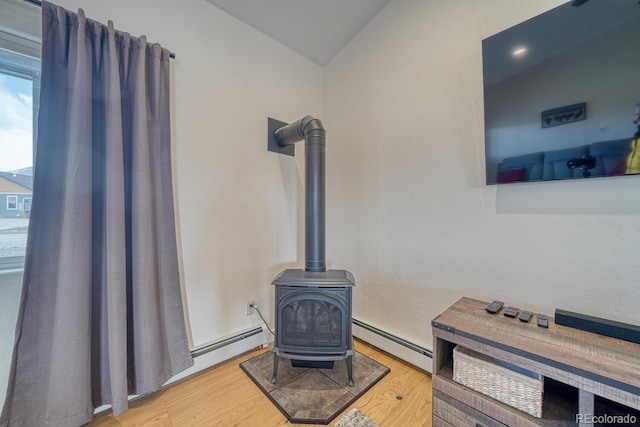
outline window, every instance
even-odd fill
[[[30,215],[33,184],[32,180],[35,136],[39,94],[39,60],[15,52],[0,48],[0,268],[15,267],[22,266],[26,249],[28,224]]]
[[[18,208],[18,196],[12,195],[7,195],[6,197],[7,205],[6,209],[9,210],[17,210]]]

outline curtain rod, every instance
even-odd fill
[[[40,7],[42,6],[42,1],[40,0],[22,0],[26,2],[37,6]],[[170,52],[170,58],[175,59],[175,54],[172,52]]]

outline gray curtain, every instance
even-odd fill
[[[23,426],[75,426],[90,421],[95,407],[111,403],[115,414],[128,410],[127,395],[156,391],[167,379],[193,364],[188,347],[179,279],[172,187],[169,88],[169,52],[156,44],[148,44],[144,37],[136,38],[86,18],[82,10],[76,14],[43,1],[42,84],[32,210],[21,303],[9,385],[0,425]]]

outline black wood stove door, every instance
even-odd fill
[[[326,355],[333,354],[343,354],[350,348],[351,302],[351,288],[277,286],[277,293],[278,298],[276,346],[285,353]]]

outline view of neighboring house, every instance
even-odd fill
[[[32,176],[13,172],[0,172],[0,218],[29,218],[30,214],[32,197]]]

